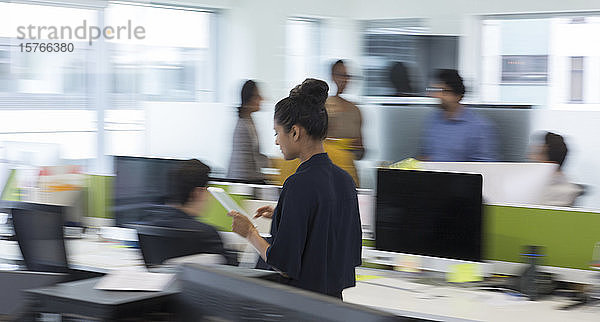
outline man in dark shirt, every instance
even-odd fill
[[[180,250],[173,250],[174,255],[179,256],[182,251],[192,254],[199,253],[222,254],[230,265],[237,262],[233,254],[224,249],[220,236],[216,229],[210,225],[201,222],[195,219],[202,211],[207,193],[206,188],[210,168],[199,160],[193,159],[182,162],[176,169],[169,173],[169,203],[165,205],[158,205],[146,210],[145,221],[140,224],[146,225],[197,231],[191,239],[182,240]]]

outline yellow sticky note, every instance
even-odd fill
[[[420,170],[421,168],[420,161],[417,160],[413,158],[408,158],[403,160],[402,160],[395,163],[389,166],[390,169],[415,170]]]
[[[447,271],[446,277],[447,281],[453,283],[461,283],[478,281],[482,281],[483,277],[479,266],[476,264],[471,264],[467,263],[465,264],[461,264],[451,265],[448,273]]]
[[[384,277],[372,275],[361,275],[357,274],[356,277],[356,281],[363,281],[382,278]]]

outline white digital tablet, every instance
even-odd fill
[[[232,211],[236,211],[244,215],[249,218],[251,218],[242,207],[237,204],[224,189],[216,187],[208,187],[207,189],[223,206],[228,212]]]

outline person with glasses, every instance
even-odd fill
[[[359,160],[363,157],[365,150],[363,146],[362,131],[362,116],[358,107],[354,104],[341,96],[346,88],[351,77],[343,60],[338,60],[331,66],[331,77],[337,88],[335,95],[328,98],[325,104],[329,118],[329,127],[325,143],[325,148],[334,163],[349,173],[354,180],[356,185],[359,185],[358,175],[354,164],[354,160]]]
[[[471,109],[464,106],[460,103],[465,93],[465,88],[462,78],[456,70],[448,69],[441,69],[436,72],[436,82],[427,89],[431,97],[439,99],[439,107],[425,122],[418,159],[425,161],[445,162],[490,161],[498,161],[497,144],[497,138],[495,128],[491,122]]]

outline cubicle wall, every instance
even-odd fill
[[[588,269],[595,243],[600,241],[600,213],[591,211],[560,209],[549,209],[525,207],[486,205],[484,209],[484,259],[514,262],[523,262],[520,255],[523,245],[540,245],[545,247],[547,256],[543,260],[545,265],[582,269]],[[204,215],[200,219],[215,226],[222,231],[231,231],[231,219],[225,215],[226,211],[218,202],[211,197],[208,201]],[[99,198],[104,195],[110,196],[111,184],[112,177],[93,178],[97,189],[90,188],[91,194]],[[90,209],[90,215],[110,218],[112,215],[107,205],[95,200]],[[236,201],[240,202],[245,199],[250,199],[250,196],[238,195],[233,195]],[[222,185],[226,190],[231,187]],[[104,192],[97,192],[98,188]]]
[[[524,245],[536,245],[543,246],[545,255],[541,260],[543,265],[581,269],[588,269],[592,256],[594,245],[600,241],[600,213],[578,210],[556,209],[487,205],[484,209],[484,259],[514,262],[525,262],[521,255]]]

